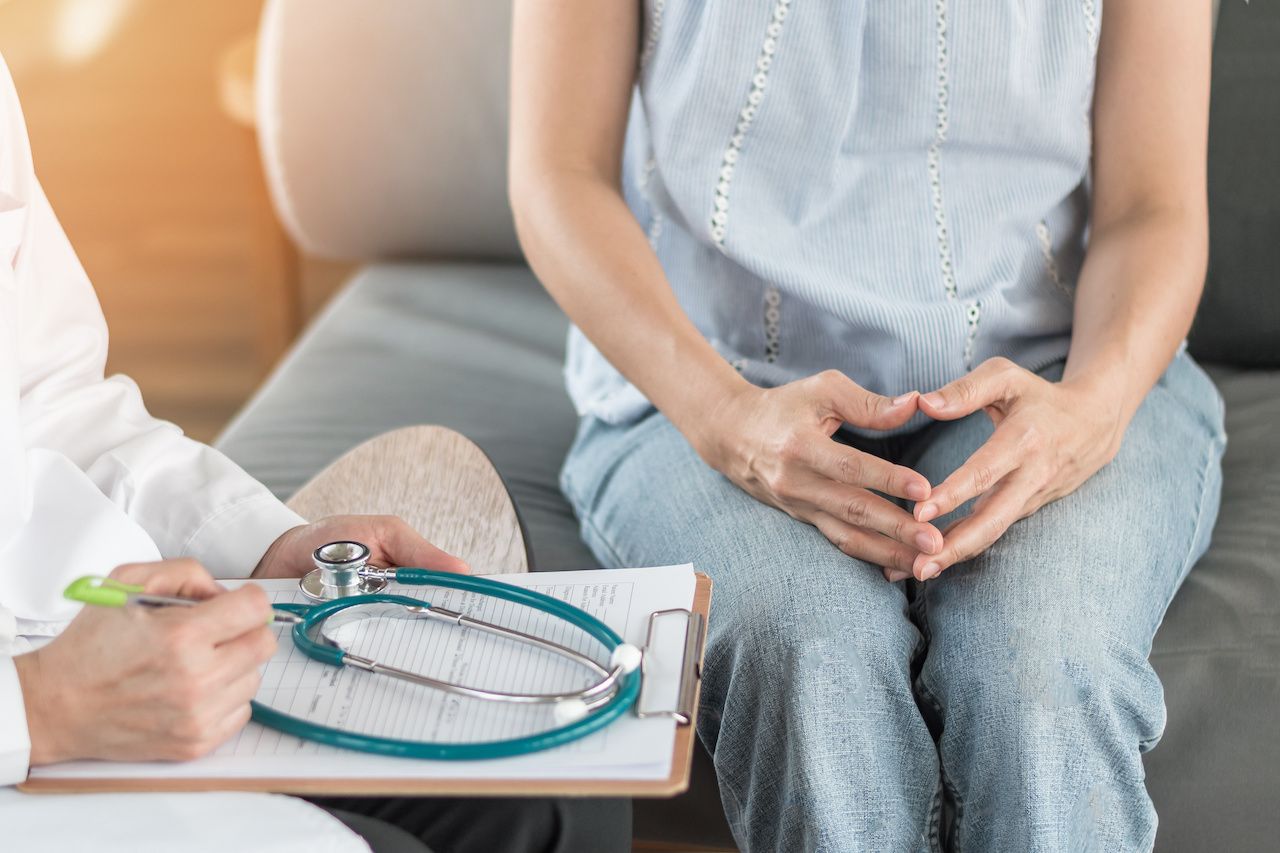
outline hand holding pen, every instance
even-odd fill
[[[250,717],[249,703],[259,687],[259,667],[275,653],[274,612],[263,590],[252,583],[231,591],[223,590],[200,564],[192,560],[171,560],[123,566],[110,573],[113,582],[142,588],[127,594],[196,600],[176,606],[86,607],[51,644],[14,659],[27,712],[33,765],[87,758],[118,760],[187,760],[207,754],[240,730]]]
[[[190,607],[201,603],[200,599],[148,593],[144,585],[124,583],[113,577],[85,576],[73,582],[64,592],[64,597],[89,605],[111,607],[124,607],[130,605],[157,607],[177,606]],[[304,621],[300,615],[273,607],[267,618],[268,624],[274,623],[295,624]]]

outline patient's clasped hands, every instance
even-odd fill
[[[818,528],[842,552],[882,567],[887,580],[928,579],[987,550],[1018,520],[1076,489],[1114,457],[1125,429],[1117,390],[1090,376],[1051,382],[1003,358],[993,358],[952,383],[929,393],[910,392],[893,399],[868,391],[834,369],[775,388],[739,387],[716,406],[704,428],[689,438],[706,461],[754,497]],[[932,486],[920,473],[832,440],[832,435],[846,423],[869,430],[900,428],[919,412],[938,421],[954,421],[984,410],[996,428],[990,438],[941,483]],[[971,512],[939,529],[933,523],[975,498]],[[881,494],[916,502],[911,513]]]

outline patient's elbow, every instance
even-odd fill
[[[557,223],[564,224],[575,204],[581,204],[583,199],[582,175],[573,170],[543,165],[518,165],[513,163],[509,169],[507,186],[508,198],[519,241],[526,254],[543,240],[541,235],[557,229]]]
[[[526,217],[535,209],[545,207],[549,197],[563,191],[571,177],[566,170],[545,158],[512,156],[508,162],[507,191],[509,205],[517,218]]]
[[[513,217],[518,239],[527,252],[528,241],[533,238],[533,225],[547,215],[547,195],[554,191],[555,176],[546,170],[512,162],[508,168],[507,191],[508,201]]]

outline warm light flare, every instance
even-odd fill
[[[65,63],[80,63],[92,58],[107,44],[136,4],[136,0],[59,0],[53,23],[52,44],[55,55]]]

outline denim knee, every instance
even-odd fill
[[[1011,623],[994,622],[984,640],[970,635],[960,643],[935,640],[921,677],[922,686],[942,705],[948,737],[978,738],[1009,762],[1067,761],[1058,749],[1076,752],[1103,751],[1109,754],[1104,766],[1140,782],[1143,775],[1138,753],[1154,744],[1164,729],[1163,690],[1145,654],[1087,619],[1047,628],[1048,620],[1024,619]],[[1059,737],[1037,742],[1035,737],[1073,729],[1085,739],[1073,742]]]
[[[923,849],[928,831],[928,809],[937,788],[937,754],[915,704],[909,664],[920,643],[920,633],[906,617],[903,594],[871,569],[839,555],[818,567],[772,565],[756,574],[743,571],[724,581],[707,647],[700,735],[712,750],[729,821],[744,848],[767,850],[850,850]]]
[[[919,632],[905,616],[906,602],[901,589],[885,583],[879,572],[840,554],[836,559],[813,560],[807,568],[767,567],[724,581],[718,606],[718,626],[712,626],[712,645],[729,645],[744,665],[766,672],[779,684],[807,692],[839,679],[839,689],[847,696],[864,691],[878,693],[902,684],[911,658],[921,640]]]

